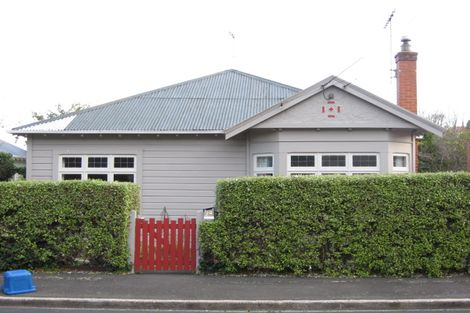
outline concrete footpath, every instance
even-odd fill
[[[321,278],[315,277],[303,278],[287,276],[269,276],[265,277],[165,274],[113,274],[72,272],[68,273],[33,273],[33,277],[38,292],[20,295],[10,296],[0,295],[0,306],[32,306],[86,308],[166,309],[177,310],[310,310],[371,309],[445,309],[470,308],[470,276],[454,276],[436,279],[419,278],[413,279],[369,278],[364,279],[344,278]],[[0,284],[3,284],[3,275]]]

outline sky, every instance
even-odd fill
[[[141,0],[0,0],[0,139],[24,147],[24,141],[7,134],[7,130],[33,121],[32,112],[44,113],[55,108],[59,104],[65,107],[78,103],[92,106],[229,69],[235,69],[299,88],[306,88],[331,75],[336,75],[396,104],[396,87],[392,69],[395,69],[394,56],[399,50],[402,36],[410,37],[411,50],[418,52],[418,112],[423,116],[438,112],[461,123],[470,119],[470,101],[457,92],[467,90],[466,72],[470,69],[470,20],[467,15],[466,1],[460,0],[403,0],[331,0],[325,1],[305,0],[192,0],[151,1]],[[391,27],[386,25],[392,12]]]

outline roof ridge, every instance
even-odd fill
[[[275,84],[281,87],[283,87],[297,92],[302,90],[302,89],[285,84],[268,79],[255,75],[244,72],[234,69],[230,69],[223,72],[234,72],[241,75],[259,80],[269,83]]]

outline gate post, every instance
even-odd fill
[[[128,263],[132,265],[131,268],[131,273],[134,273],[134,266],[135,246],[135,231],[137,214],[135,210],[130,211],[130,219],[128,237],[128,246],[129,252]]]

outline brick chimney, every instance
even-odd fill
[[[417,53],[410,51],[410,47],[409,43],[410,39],[403,37],[401,41],[402,43],[400,52],[396,54],[395,58],[396,62],[397,90],[397,104],[403,108],[416,114],[417,112],[417,86],[416,73]]]

